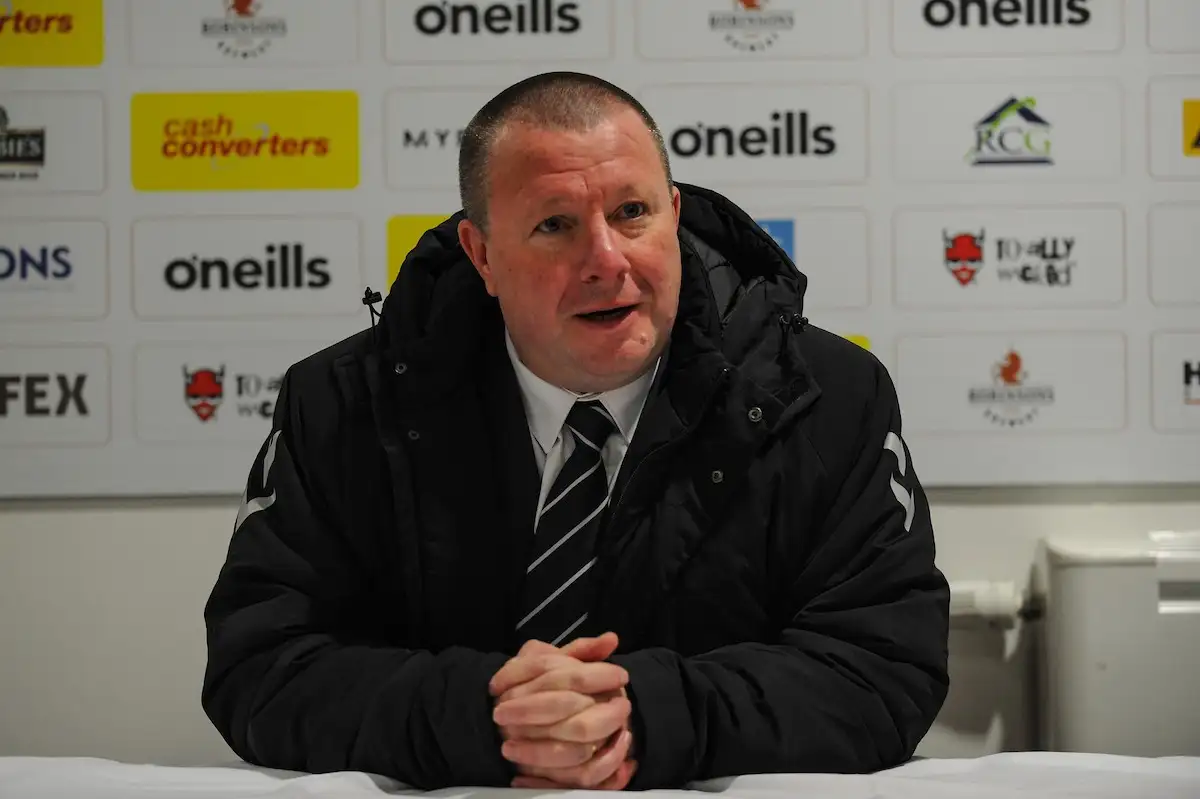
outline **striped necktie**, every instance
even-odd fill
[[[536,522],[533,550],[527,570],[524,588],[523,618],[516,626],[523,640],[535,639],[558,646],[566,643],[586,619],[592,597],[589,572],[595,562],[595,541],[600,519],[608,503],[608,481],[601,454],[607,440],[617,427],[608,412],[598,401],[577,401],[567,416],[566,424],[575,442],[573,451],[554,481]]]

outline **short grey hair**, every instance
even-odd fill
[[[555,71],[532,76],[505,89],[486,103],[474,116],[463,131],[460,143],[458,171],[460,197],[465,216],[482,230],[487,230],[488,167],[491,149],[504,126],[511,123],[523,123],[539,128],[554,130],[585,131],[600,123],[616,109],[625,108],[634,110],[646,125],[655,142],[668,185],[673,184],[667,148],[661,131],[647,110],[631,94],[596,76],[575,72]]]

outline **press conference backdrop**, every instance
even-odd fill
[[[240,493],[251,459],[268,433],[275,395],[287,365],[371,324],[361,298],[367,285],[385,294],[404,256],[422,232],[457,209],[456,138],[472,112],[497,90],[523,76],[554,68],[594,72],[627,87],[644,101],[664,129],[678,179],[714,187],[743,205],[809,276],[806,315],[876,353],[896,379],[912,461],[928,485],[1200,481],[1200,1],[1180,0],[120,0],[0,0],[0,494],[8,496]]]

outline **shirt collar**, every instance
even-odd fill
[[[611,414],[626,444],[632,441],[636,426],[661,360],[656,361],[655,366],[632,383],[598,395],[582,395],[551,384],[536,375],[523,364],[517,354],[507,329],[505,335],[506,347],[517,377],[531,431],[544,453],[548,453],[557,441],[565,424],[567,415],[578,399],[597,399]]]

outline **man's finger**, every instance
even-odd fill
[[[493,721],[502,727],[515,726],[544,726],[555,725],[570,719],[596,704],[596,700],[587,695],[568,691],[544,691],[526,696],[498,703],[493,710]]]
[[[637,769],[637,762],[632,760],[626,760],[611,777],[598,785],[594,786],[593,790],[611,790],[620,791],[625,789],[631,781]]]
[[[521,775],[547,779],[558,785],[576,788],[592,788],[604,784],[615,776],[619,777],[621,768],[627,760],[632,741],[632,737],[628,730],[623,730],[620,734],[613,736],[590,758],[579,766],[563,768],[546,768],[534,766],[518,767]]]
[[[547,730],[547,736],[558,740],[571,741],[584,743],[607,738],[626,725],[631,711],[631,702],[624,698],[618,698],[602,703],[598,703],[555,724]]]
[[[576,658],[582,661],[592,662],[605,660],[613,654],[619,645],[618,636],[612,632],[608,632],[598,637],[575,639],[560,649],[562,653]]]
[[[522,772],[543,777],[543,770],[566,769],[581,765],[591,759],[595,752],[594,745],[554,740],[509,740],[504,742],[501,751],[503,757],[513,763],[523,767]]]
[[[586,663],[575,661],[573,664],[547,670],[506,690],[511,700],[545,691],[571,691],[583,694],[593,695],[619,690],[629,682],[629,676],[625,669],[615,664],[606,662]],[[514,673],[522,674],[528,673],[514,669]]]
[[[489,683],[489,691],[492,696],[499,696],[517,686],[528,682],[555,668],[568,666],[580,662],[570,656],[548,652],[515,656],[495,673]]]

